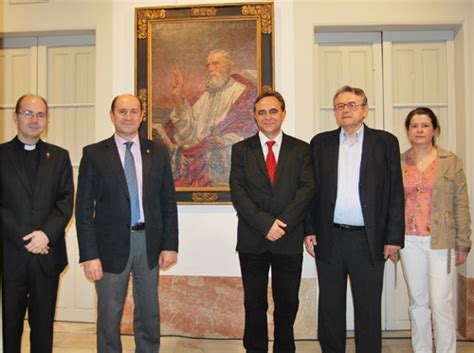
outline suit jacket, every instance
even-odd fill
[[[27,261],[29,257],[36,257],[44,273],[52,276],[59,275],[67,265],[67,256],[64,236],[66,227],[72,215],[74,192],[72,168],[68,152],[57,146],[43,142],[39,145],[40,153],[36,184],[33,191],[18,147],[18,141],[14,140],[0,145],[0,162],[1,196],[0,200],[3,247],[5,270],[13,269]],[[21,238],[35,230],[42,230],[49,238],[49,253],[45,255],[29,253],[24,247],[25,243]]]
[[[129,194],[125,174],[113,135],[112,137],[84,148],[79,170],[78,188],[76,202],[76,219],[80,256],[80,262],[96,259],[101,259],[103,270],[110,273],[121,273],[125,268],[129,256],[130,244],[130,219],[131,211]],[[142,198],[146,229],[147,256],[150,269],[157,266],[159,255],[162,250],[178,251],[178,233],[176,200],[171,167],[168,153],[164,146],[155,142],[140,138],[143,180]]]
[[[230,180],[231,197],[238,216],[238,232],[237,251],[247,253],[263,253],[267,251],[280,254],[294,254],[301,253],[304,236],[304,219],[314,192],[314,183],[308,143],[284,134],[279,155],[274,187],[272,187],[268,174],[260,141],[258,134],[249,138],[233,145],[232,150]],[[280,219],[287,224],[285,236],[274,242],[267,240],[266,235],[276,219]]]
[[[398,140],[391,134],[384,131],[372,129],[364,125],[364,134],[360,172],[359,194],[370,251],[371,260],[383,260],[384,244],[404,246],[404,196],[400,163],[400,156]],[[337,194],[339,139],[341,128],[316,135],[311,142],[311,147],[315,177],[316,193],[313,203],[312,211],[308,218],[306,234],[315,234],[317,238],[316,255],[319,259],[325,262],[330,262],[332,254],[337,246],[333,240],[333,226],[335,206]]]

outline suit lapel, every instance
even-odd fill
[[[47,172],[49,169],[49,165],[52,159],[57,156],[52,155],[49,149],[49,145],[43,142],[40,147],[39,156],[39,160],[38,171],[34,191],[35,195],[34,200],[39,200],[38,193],[44,188],[41,186],[47,185],[47,181],[48,177]]]
[[[15,146],[16,141],[11,141],[8,146],[7,153],[10,163],[18,175],[19,179],[23,185],[28,194],[32,197],[32,192],[31,188],[26,172],[23,162],[22,163],[23,159],[19,157],[18,151],[16,151]]]
[[[129,199],[129,193],[124,171],[114,137],[112,137],[105,141],[105,147],[104,152],[106,156],[106,160],[109,165],[111,170],[118,180],[120,185]]]
[[[277,167],[274,186],[275,188],[281,181],[282,176],[284,173],[289,156],[292,147],[291,140],[290,141],[284,133],[283,135],[281,144],[277,163]],[[268,171],[267,174],[268,176]]]
[[[261,174],[262,178],[266,180],[265,186],[266,184],[271,190],[271,185],[266,165],[260,140],[258,133],[252,137],[249,141],[250,145],[251,154],[256,166],[258,173]]]
[[[145,139],[140,139],[140,144],[142,163],[142,195],[145,195],[145,190],[148,190],[149,181],[148,179],[150,175],[151,161],[151,153],[152,149],[151,148],[150,141]]]
[[[368,161],[370,160],[371,154],[375,145],[374,135],[372,134],[372,130],[369,128],[364,124],[364,133],[362,151],[360,170],[360,177],[359,175],[360,180],[365,180],[366,173],[367,171]]]
[[[331,190],[328,191],[332,193],[332,198],[335,202],[337,195],[338,170],[338,166],[340,135],[341,130],[340,128],[333,131],[334,135],[329,138],[327,142],[328,146],[327,154],[324,154],[324,157],[321,154],[319,158],[326,158],[327,155],[327,163],[330,163],[328,170],[332,172],[329,176],[329,185],[331,185]]]

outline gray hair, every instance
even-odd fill
[[[234,63],[233,59],[231,55],[227,50],[221,49],[215,49],[211,51],[210,51],[208,55],[208,57],[211,55],[216,54],[220,54],[224,57],[231,67],[232,67]]]
[[[347,85],[338,89],[335,94],[333,98],[333,106],[334,104],[336,99],[340,94],[347,93],[351,93],[362,98],[363,100],[363,104],[366,105],[368,104],[368,100],[365,93],[362,88],[352,87]]]

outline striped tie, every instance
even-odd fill
[[[124,169],[128,188],[130,197],[131,211],[131,221],[130,225],[132,226],[137,223],[140,218],[140,210],[139,203],[138,186],[136,172],[135,163],[133,155],[131,152],[131,147],[133,143],[130,141],[125,143],[126,147],[124,162]]]

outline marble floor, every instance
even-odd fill
[[[95,352],[95,327],[91,324],[69,323],[60,322],[55,325],[54,353],[91,353]],[[240,340],[221,340],[199,339],[176,337],[162,337],[162,344],[160,353],[245,353]],[[412,353],[408,331],[388,331],[383,333],[383,349],[382,353]],[[320,353],[321,351],[317,341],[297,341],[297,353]],[[467,342],[459,338],[457,353],[470,353],[474,352],[474,341]],[[134,347],[133,336],[123,336],[122,340],[124,349],[122,353],[134,353]],[[25,324],[25,334],[23,340],[23,352],[29,352],[28,336],[29,332],[27,324]],[[355,352],[353,339],[348,339],[347,349],[346,352],[351,353]]]

